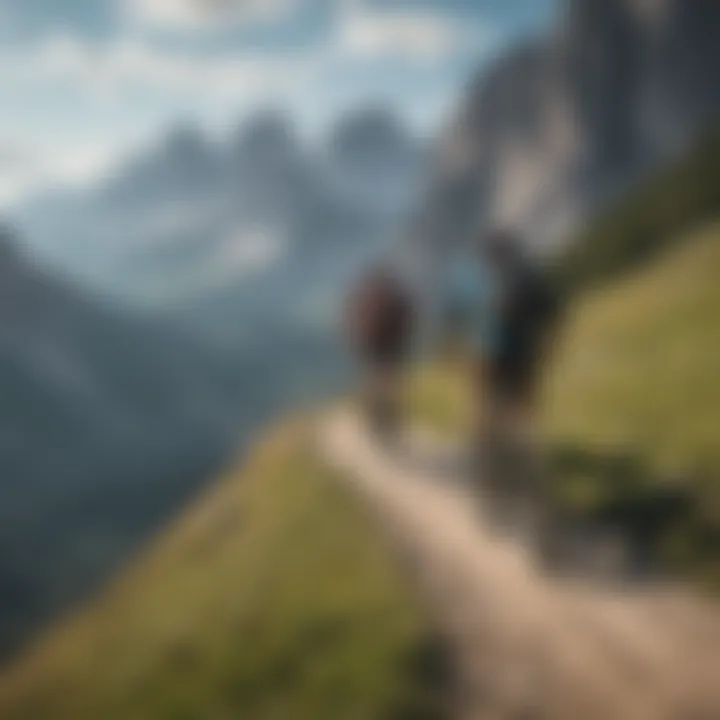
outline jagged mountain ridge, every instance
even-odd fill
[[[211,142],[194,126],[179,126],[157,145],[120,168],[97,189],[31,201],[17,212],[17,220],[38,256],[87,282],[135,303],[167,305],[215,290],[217,284],[239,281],[270,262],[245,263],[246,254],[256,258],[255,247],[274,243],[284,253],[289,245],[302,252],[302,246],[355,241],[359,229],[372,238],[392,234],[409,212],[422,177],[425,149],[391,113],[381,108],[367,108],[340,119],[327,138],[313,146],[298,137],[293,122],[281,112],[262,111],[248,117],[227,140]],[[225,277],[218,280],[218,266]]]

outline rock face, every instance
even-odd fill
[[[538,244],[563,242],[582,219],[604,205],[653,168],[671,158],[719,116],[720,101],[720,4],[711,0],[570,0],[559,24],[551,34],[516,49],[476,80],[437,152],[436,173],[425,207],[425,239],[437,244],[440,231],[446,238],[461,238],[487,223],[504,223],[523,231]]]

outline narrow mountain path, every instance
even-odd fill
[[[378,519],[402,552],[451,649],[455,679],[456,716],[464,720],[537,718],[599,720],[720,720],[720,609],[669,589],[604,589],[576,580],[548,578],[533,564],[531,554],[519,541],[495,535],[482,520],[481,502],[462,477],[460,451],[429,436],[412,433],[395,453],[377,447],[354,414],[339,412],[322,422],[319,440],[324,457],[376,512]]]

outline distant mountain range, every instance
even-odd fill
[[[311,148],[299,140],[289,119],[279,113],[261,112],[245,121],[234,136],[221,143],[210,143],[196,127],[177,127],[158,146],[120,168],[112,178],[84,192],[59,192],[35,198],[17,211],[15,219],[37,254],[43,259],[86,282],[131,302],[163,307],[212,294],[219,288],[236,284],[267,268],[286,252],[310,253],[318,245],[373,241],[391,236],[411,210],[424,175],[425,149],[392,114],[381,108],[370,108],[341,119],[325,142]]]
[[[720,4],[714,0],[569,0],[556,28],[546,36],[524,43],[481,74],[471,85],[458,114],[437,148],[433,181],[413,230],[431,247],[447,247],[447,243],[460,241],[487,224],[504,224],[524,232],[534,245],[554,245],[569,240],[577,226],[652,171],[678,155],[699,133],[720,120]]]

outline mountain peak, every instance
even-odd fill
[[[191,160],[205,159],[211,152],[210,143],[197,126],[189,123],[183,123],[176,126],[169,131],[164,142],[164,150],[167,155],[173,157],[185,158]]]
[[[265,110],[253,114],[242,123],[235,136],[234,143],[236,153],[242,155],[248,152],[272,155],[278,153],[293,154],[299,144],[291,118],[281,111],[271,110]]]
[[[371,107],[346,116],[335,128],[330,140],[331,149],[337,155],[353,158],[370,155],[381,158],[388,152],[395,154],[400,150],[405,150],[410,143],[409,133],[396,114],[384,107]]]

